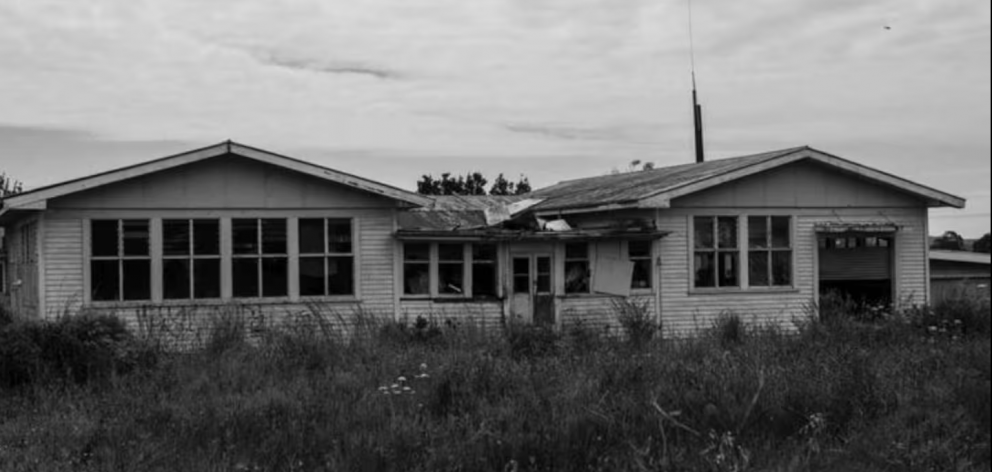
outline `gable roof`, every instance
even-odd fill
[[[925,201],[932,207],[946,206],[964,208],[965,199],[930,188],[890,174],[807,147],[797,147],[741,157],[688,164],[651,170],[565,181],[533,192],[528,196],[544,200],[532,208],[534,212],[587,212],[629,208],[667,208],[671,200],[765,171],[803,160],[816,161],[845,173],[858,176],[915,196]]]
[[[430,199],[408,191],[371,180],[282,155],[230,141],[138,164],[23,192],[4,199],[0,215],[7,209],[42,210],[46,208],[47,200],[186,165],[212,158],[231,154],[269,164],[402,202],[414,206],[427,205],[431,203]]]

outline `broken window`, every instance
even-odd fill
[[[300,254],[299,273],[300,296],[331,296],[354,295],[354,261],[352,223],[350,219],[299,219],[299,250]]]
[[[650,289],[652,285],[651,275],[652,269],[651,241],[644,241],[636,240],[628,242],[628,256],[630,261],[633,262],[633,270],[630,288],[635,289]]]
[[[750,216],[748,220],[748,229],[749,251],[748,257],[749,271],[749,282],[751,286],[792,286],[792,253],[791,218],[787,216]]]
[[[694,218],[694,248],[695,288],[703,288],[740,287],[739,265],[740,251],[738,237],[738,217],[720,217],[706,216]]]
[[[151,300],[151,267],[149,225],[149,220],[91,220],[90,280],[92,301],[101,301]]]
[[[591,276],[589,252],[589,245],[585,242],[565,243],[565,294],[576,294],[589,293],[590,289],[590,280]]]
[[[472,293],[474,297],[497,297],[497,283],[498,279],[497,270],[497,246],[494,244],[472,244]]]
[[[404,243],[404,295],[430,295],[430,243]]]
[[[201,299],[220,298],[220,239],[219,220],[212,219],[176,220],[163,220],[162,232],[163,266],[163,297],[168,300],[179,299]]]
[[[464,281],[465,259],[464,248],[462,244],[438,244],[438,293],[442,295],[462,295],[465,293],[464,288]]]
[[[288,266],[287,225],[285,219],[232,219],[233,253],[232,259],[233,293],[235,298],[285,297],[288,293]]]

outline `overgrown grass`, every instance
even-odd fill
[[[157,352],[157,362],[131,363],[80,379],[48,366],[47,374],[9,383],[0,396],[0,471],[42,470],[571,471],[655,470],[660,471],[830,470],[873,471],[988,470],[990,463],[990,339],[987,329],[961,329],[951,333],[930,329],[934,319],[964,319],[963,311],[941,313],[939,307],[872,324],[841,318],[804,324],[794,333],[747,325],[728,313],[709,333],[690,340],[629,342],[577,324],[557,331],[515,327],[498,336],[486,336],[439,321],[420,319],[409,325],[378,324],[373,335],[344,338],[326,330],[269,327],[249,342],[234,320],[220,321],[204,350],[185,353]],[[4,376],[16,375],[17,359],[47,359],[27,328],[18,325],[4,328],[1,346]],[[94,321],[64,321],[45,328],[71,339],[92,339]],[[103,341],[68,342],[95,348],[133,343],[126,335],[108,334]]]

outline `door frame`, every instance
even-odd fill
[[[554,251],[552,247],[535,247],[514,249],[510,251],[509,258],[510,263],[508,274],[511,281],[508,285],[511,317],[519,317],[521,321],[527,324],[535,324],[538,297],[545,296],[550,300],[550,323],[545,324],[552,326],[557,325],[557,311],[555,307],[555,288]],[[520,259],[527,260],[528,268],[527,278],[528,290],[526,294],[516,291],[517,281],[516,261]],[[540,259],[546,259],[548,263],[547,272],[539,271]],[[546,277],[546,289],[541,290],[541,276]],[[526,302],[518,304],[521,299],[517,297],[526,295]],[[517,312],[521,305],[527,307],[524,313]]]

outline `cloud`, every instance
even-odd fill
[[[263,63],[270,64],[275,66],[298,70],[332,74],[346,74],[361,75],[384,80],[401,78],[401,74],[393,71],[361,64],[326,61],[315,59],[305,59],[282,56],[270,53],[258,53],[254,56]]]

